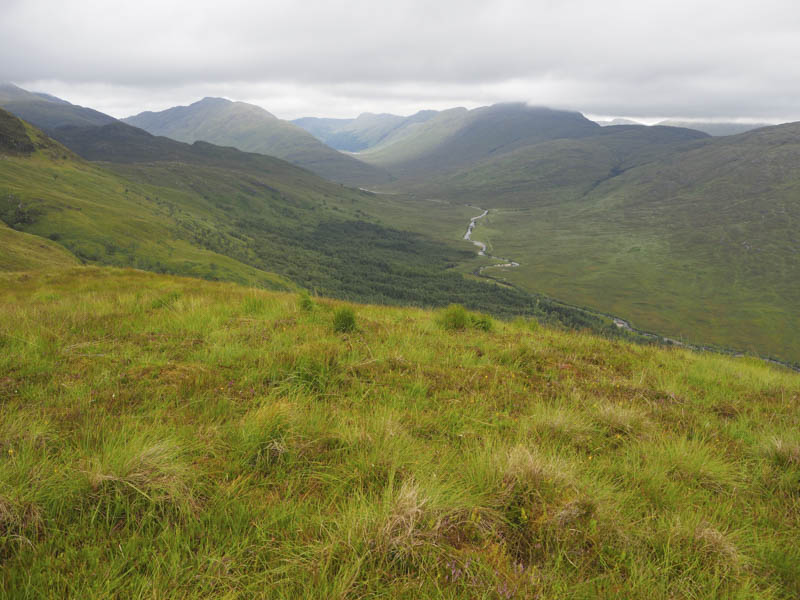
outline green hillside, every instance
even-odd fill
[[[800,376],[757,361],[632,345],[520,323],[490,323],[491,331],[445,329],[440,314],[405,308],[354,306],[356,330],[338,334],[333,325],[342,304],[211,282],[116,269],[80,268],[53,274],[0,275],[0,596],[11,598],[516,598],[615,599],[734,598],[792,600],[800,595],[799,503],[800,491]]]
[[[460,108],[443,111],[426,121],[400,130],[396,135],[391,135],[374,147],[359,154],[359,158],[387,170],[397,177],[410,177],[427,175],[446,169],[465,167],[477,161],[509,152],[521,147],[553,139],[586,137],[600,131],[600,126],[577,113],[533,107],[518,103],[514,104],[501,104],[470,110]]]
[[[440,307],[455,302],[500,316],[525,315],[570,327],[584,327],[619,335],[606,317],[567,307],[541,296],[465,278],[454,266],[472,260],[474,255],[463,243],[444,243],[427,235],[451,230],[452,209],[442,207],[421,213],[419,205],[342,187],[278,159],[197,142],[191,145],[153,136],[125,124],[60,130],[74,148],[121,162],[88,164],[31,127],[26,129],[37,150],[30,156],[7,155],[0,163],[0,219],[13,228],[54,240],[85,262],[121,266],[285,289],[298,285],[326,296],[362,301]],[[415,222],[417,233],[399,228]],[[433,217],[441,219],[438,224],[421,226]]]
[[[304,129],[326,144],[336,149],[351,152],[359,152],[375,146],[390,137],[397,137],[404,130],[413,125],[426,122],[436,115],[438,111],[426,110],[407,117],[388,114],[363,113],[354,119],[337,119],[308,117],[294,120],[291,122]]]
[[[558,202],[582,197],[604,181],[609,180],[636,166],[666,157],[675,152],[701,145],[708,139],[707,135],[693,130],[670,127],[614,126],[597,130],[593,135],[577,139],[561,139],[537,143],[479,161],[466,168],[446,170],[414,178],[407,178],[394,183],[391,188],[424,196],[478,204],[484,207],[528,206],[534,204]]]
[[[797,308],[800,304],[800,187],[797,168],[800,163],[800,124],[789,124],[707,141],[608,177],[596,178],[607,168],[601,159],[594,175],[586,169],[583,182],[563,159],[577,149],[563,146],[561,155],[545,155],[543,165],[551,158],[558,168],[538,171],[545,184],[541,195],[535,187],[519,186],[520,195],[498,183],[498,194],[484,197],[485,205],[498,207],[476,228],[475,239],[489,241],[492,253],[519,261],[520,268],[493,272],[524,287],[630,319],[637,326],[687,340],[709,342],[800,362],[800,343],[794,333],[800,329]],[[537,171],[530,169],[525,174],[525,186],[536,181]],[[582,158],[575,165],[590,163]]]
[[[59,127],[66,126],[82,126],[103,125],[114,122],[114,118],[92,109],[74,105],[53,96],[29,92],[10,83],[0,83],[0,107],[34,125],[49,132]]]
[[[232,252],[216,252],[207,244],[197,243],[195,228],[214,225],[213,211],[198,202],[198,195],[177,189],[160,189],[142,186],[81,160],[68,150],[39,131],[18,121],[8,113],[0,112],[0,123],[15,122],[24,127],[24,134],[33,150],[26,154],[5,153],[0,162],[0,220],[10,227],[57,242],[75,256],[84,261],[230,280],[278,289],[293,289],[293,285],[273,274],[231,258]]]
[[[0,264],[0,272],[15,271],[23,271],[47,269],[60,269],[80,264],[77,258],[71,254],[62,246],[52,241],[33,235],[11,229],[4,222],[0,221]]]
[[[352,185],[367,185],[389,181],[387,173],[328,147],[300,127],[279,119],[260,107],[241,102],[233,102],[220,98],[206,98],[189,106],[182,106],[155,113],[147,112],[125,119],[126,123],[143,129],[155,135],[161,135],[189,143],[199,140],[223,146],[232,146],[244,151],[261,153],[277,157],[312,171],[325,178]]]

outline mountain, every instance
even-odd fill
[[[223,146],[232,146],[241,150],[275,156],[312,171],[325,178],[350,185],[366,185],[389,181],[389,175],[380,169],[343,154],[327,146],[306,131],[286,121],[281,120],[262,108],[255,105],[218,98],[206,98],[188,106],[179,106],[159,112],[146,112],[124,119],[124,122],[152,133],[185,142],[204,141]]]
[[[355,119],[332,119],[308,117],[291,121],[307,131],[326,144],[336,149],[351,152],[359,152],[373,147],[388,137],[416,123],[423,123],[436,116],[436,111],[426,110],[407,117],[388,114],[381,114],[363,113]]]
[[[737,134],[772,125],[768,123],[747,123],[725,122],[679,121],[681,120],[666,120],[659,123],[659,125],[677,127],[682,127],[694,129],[705,132],[713,136],[725,136]]]
[[[597,128],[593,135],[579,138],[550,140],[525,146],[518,149],[472,163],[466,168],[445,170],[395,182],[393,189],[418,195],[479,204],[484,207],[528,206],[532,204],[555,202],[583,196],[602,182],[616,176],[637,165],[663,158],[677,151],[703,143],[711,138],[700,131],[672,127],[619,125],[606,128]]]
[[[400,177],[414,177],[453,168],[465,167],[479,160],[509,152],[521,147],[548,140],[563,138],[579,138],[594,134],[600,127],[579,113],[532,107],[521,103],[501,104],[470,110],[458,108],[440,112],[427,120],[406,128],[359,155],[362,160],[383,168]]]
[[[113,117],[89,108],[78,106],[47,94],[29,92],[10,83],[0,83],[0,107],[43,130],[49,132],[59,127],[66,126],[80,126],[103,125],[117,121]]]

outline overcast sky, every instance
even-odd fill
[[[0,0],[0,78],[34,91],[44,91],[119,117],[194,101],[205,96],[221,96],[259,104],[284,119],[305,116],[354,116],[364,111],[409,114],[423,108],[470,107],[501,101],[519,100],[597,115],[638,117],[711,117],[779,121],[800,120],[800,2],[796,0],[403,0],[399,1],[313,0],[258,1],[230,0]]]

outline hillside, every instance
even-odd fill
[[[66,267],[76,266],[80,264],[79,260],[60,245],[53,241],[37,236],[14,230],[7,226],[4,222],[0,221],[0,247],[2,251],[0,255],[0,272],[51,269],[62,269]]]
[[[53,96],[29,92],[10,83],[0,83],[0,107],[34,125],[49,132],[59,127],[66,126],[82,126],[103,125],[114,122],[114,118],[92,109],[74,105]]]
[[[263,108],[242,102],[234,102],[220,98],[206,98],[191,105],[175,107],[161,112],[147,112],[124,119],[124,122],[154,134],[189,143],[200,140],[223,146],[232,146],[244,151],[261,153],[280,158],[314,172],[327,179],[352,185],[366,185],[389,181],[389,175],[383,171],[330,148],[299,127],[277,118]]]
[[[665,158],[676,152],[703,144],[709,138],[706,134],[693,130],[670,127],[618,126],[597,129],[593,135],[575,139],[561,139],[536,143],[473,163],[467,168],[447,170],[398,181],[391,188],[424,196],[478,204],[484,207],[506,207],[558,202],[582,197],[604,181],[609,180],[638,165]]]
[[[498,207],[476,229],[476,239],[488,241],[493,253],[520,262],[520,268],[494,272],[524,287],[624,317],[640,327],[691,341],[701,340],[800,362],[800,343],[794,333],[800,326],[796,309],[800,304],[800,182],[800,124],[788,124],[710,140],[629,169],[581,190],[569,189],[570,176],[565,179],[563,196],[557,189],[540,197],[533,189],[528,196],[489,205]],[[535,180],[529,171],[527,181]]]
[[[461,229],[470,209],[431,208],[421,214],[419,205],[344,188],[278,159],[198,142],[191,145],[155,136],[119,122],[108,126],[64,129],[74,147],[121,162],[87,163],[31,127],[25,129],[36,150],[29,156],[7,155],[0,163],[0,219],[13,228],[58,242],[82,261],[244,283],[268,288],[291,289],[298,285],[328,296],[363,301],[436,307],[454,302],[505,317],[523,314],[568,327],[589,328],[619,336],[608,318],[565,306],[541,296],[464,277],[453,265],[474,260],[474,253],[461,242],[445,243],[430,236]],[[411,223],[410,231],[398,227]]]
[[[354,119],[334,119],[309,117],[293,120],[292,123],[304,129],[326,144],[336,149],[351,152],[359,152],[375,146],[391,136],[397,137],[403,130],[417,123],[424,123],[436,115],[438,111],[426,110],[407,117],[388,114],[363,113]]]
[[[462,168],[480,160],[512,151],[521,147],[553,139],[568,138],[579,138],[594,134],[601,127],[578,113],[526,106],[521,103],[496,105],[470,110],[459,108],[440,112],[428,120],[406,128],[359,155],[362,160],[388,170],[397,177],[420,177],[445,169]]]
[[[800,491],[800,376],[756,361],[631,345],[519,323],[494,323],[492,331],[443,329],[438,314],[412,309],[354,305],[356,331],[338,334],[331,326],[337,303],[214,283],[127,270],[80,268],[56,274],[0,274],[0,566],[0,595],[11,598],[168,597],[329,598],[619,598],[655,600],[702,598],[795,599],[800,593],[798,498]]]

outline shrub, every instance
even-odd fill
[[[345,333],[353,331],[356,329],[355,313],[352,308],[347,307],[343,307],[336,310],[333,319],[333,327],[335,332]]]

